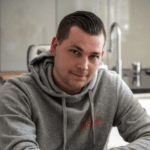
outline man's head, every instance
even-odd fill
[[[104,25],[101,19],[94,14],[95,13],[84,11],[77,11],[75,12],[70,14],[64,17],[60,23],[57,31],[57,35],[56,36],[59,42],[60,45],[64,40],[68,38],[70,31],[70,30],[73,26],[77,26],[78,27],[87,33],[91,35],[98,35],[102,33],[103,33],[105,39],[106,41],[106,34],[105,30]]]
[[[73,19],[72,15],[70,15],[72,19],[69,20],[74,24],[68,26],[69,23],[65,23],[60,23],[59,29],[61,32],[61,39],[60,37],[60,33],[58,37],[54,37],[51,43],[51,53],[55,58],[54,66],[53,71],[53,76],[56,83],[60,89],[69,94],[76,94],[80,92],[83,87],[91,81],[94,76],[94,75],[101,63],[101,59],[103,56],[104,52],[103,48],[106,36],[103,24],[101,20],[93,14],[88,12],[78,12],[74,13],[73,14]],[[75,23],[79,21],[79,19],[84,29]],[[88,19],[81,19],[83,14],[84,18],[87,16]],[[67,35],[65,31],[69,33]],[[79,14],[74,16],[76,13]],[[64,28],[63,29],[63,24],[64,24]],[[90,26],[88,25],[86,24],[90,24]],[[90,14],[92,15],[87,15]]]

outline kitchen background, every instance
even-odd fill
[[[102,19],[105,25],[106,30],[107,34],[107,41],[105,47],[105,55],[103,59],[104,63],[111,69],[116,65],[116,45],[114,45],[114,52],[112,53],[108,52],[109,48],[110,38],[110,28],[113,22],[117,22],[120,26],[122,34],[122,40],[121,44],[122,50],[122,65],[123,69],[132,69],[132,62],[141,62],[143,68],[150,68],[150,49],[149,51],[150,43],[150,21],[149,17],[150,11],[150,0],[43,0],[0,0],[0,72],[11,71],[27,71],[27,51],[29,46],[33,44],[37,45],[42,44],[50,44],[53,37],[55,36],[58,25],[60,21],[65,15],[78,10],[83,10],[92,11]],[[128,144],[122,140],[118,133],[117,128],[113,128],[110,137],[109,146],[118,146]],[[150,116],[150,94],[148,94],[148,96],[137,99],[147,111]],[[148,75],[145,82],[150,81],[149,77]],[[149,88],[149,93],[150,93],[150,87],[148,84]]]
[[[110,28],[113,22],[118,22],[120,26],[122,33],[122,68],[131,68],[133,62],[137,61],[142,63],[142,68],[150,68],[150,60],[149,62],[150,52],[149,48],[150,46],[150,32],[149,28],[150,22],[149,18],[150,10],[149,8],[150,4],[150,0],[70,0],[43,0],[45,1],[37,0],[0,0],[0,71],[26,71],[27,69],[26,59],[27,51],[29,45],[34,44],[36,45],[41,44],[50,44],[53,36],[55,36],[57,27],[62,17],[69,13],[73,12],[77,10],[84,10],[91,11],[98,15],[104,22],[107,34],[107,42],[105,46],[105,55],[103,60],[110,70],[116,65],[116,50],[112,53],[108,52],[109,46],[109,36]]]

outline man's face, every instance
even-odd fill
[[[61,45],[59,43],[56,37],[53,38],[51,45],[51,53],[55,58],[55,62],[53,70],[53,76],[55,80],[56,83],[60,89],[69,94],[75,94],[79,93],[84,86],[91,81],[98,67],[99,67],[101,63],[101,59],[104,53],[103,47],[104,43],[104,38],[103,34],[102,34],[98,36],[93,36],[88,34],[76,26],[75,26],[70,29],[70,33],[68,39],[64,40]]]

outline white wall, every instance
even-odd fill
[[[150,60],[149,62],[150,51],[149,49],[150,45],[149,41],[150,37],[150,32],[149,28],[150,24],[149,16],[150,12],[149,5],[150,7],[150,0],[97,0],[36,0],[0,0],[1,4],[0,13],[1,15],[0,22],[1,20],[0,45],[1,56],[0,61],[0,71],[23,71],[27,70],[26,63],[26,54],[28,46],[32,44],[49,44],[52,38],[55,34],[58,24],[62,17],[67,14],[77,10],[86,10],[91,11],[97,14],[103,21],[106,27],[107,33],[107,42],[105,48],[106,52],[104,58],[105,63],[109,66],[110,70],[116,63],[116,52],[112,53],[108,53],[109,45],[109,34],[110,26],[113,22],[117,21],[120,25],[122,30],[122,64],[123,68],[131,68],[134,61],[138,61],[142,63],[142,68],[150,68]],[[55,9],[57,6],[57,10]]]
[[[0,21],[1,19],[1,30],[0,37],[1,43],[0,48],[1,52],[0,65],[0,71],[25,71],[27,70],[26,59],[27,50],[30,44],[50,44],[52,37],[55,36],[55,0],[43,0],[45,1],[39,0],[1,0],[1,6],[0,10],[1,16]]]

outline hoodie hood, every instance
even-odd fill
[[[53,96],[64,98],[73,98],[73,102],[75,98],[78,102],[78,99],[87,93],[88,91],[93,89],[96,83],[97,75],[97,71],[95,74],[93,78],[90,83],[85,86],[79,94],[71,95],[70,95],[66,93],[60,89],[58,87],[54,82],[53,79],[52,72],[54,64],[54,58],[51,54],[50,51],[45,51],[36,57],[30,62],[29,67],[31,71],[31,73],[39,85],[42,89],[43,90],[49,94]]]
[[[92,90],[94,87],[96,83],[97,77],[97,71],[95,74],[93,78],[90,83],[85,86],[79,94],[71,95],[68,94],[58,88],[54,82],[52,75],[52,72],[54,64],[54,58],[50,53],[50,51],[48,51],[41,53],[41,54],[33,59],[30,64],[29,67],[31,71],[31,73],[43,91],[44,91],[51,95],[56,97],[60,97],[62,99],[63,125],[63,139],[64,141],[63,146],[63,150],[67,149],[66,148],[67,138],[67,108],[66,103],[74,103],[80,101],[87,93],[89,96],[89,100],[91,113],[92,121],[92,128],[91,130],[93,138],[93,145],[91,146],[94,146],[95,142],[94,122],[94,112],[93,97]]]

